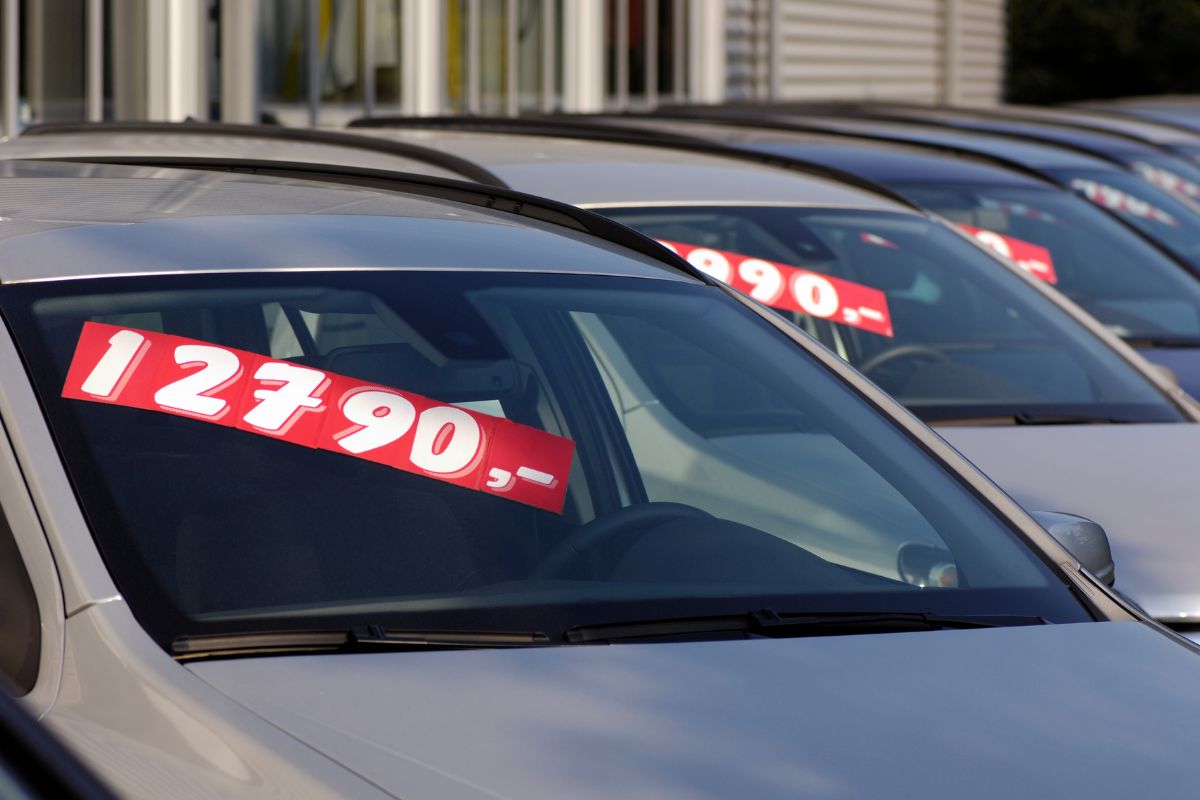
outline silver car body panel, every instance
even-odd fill
[[[909,208],[885,197],[826,178],[734,157],[715,156],[660,147],[534,135],[443,130],[364,128],[354,132],[441,149],[482,165],[519,190],[579,205],[624,202],[632,198],[645,203],[664,202],[778,202],[893,210]]]
[[[390,796],[261,718],[256,712],[212,689],[177,664],[143,632],[123,600],[92,607],[68,619],[62,688],[54,708],[44,719],[63,741],[124,797],[151,800],[226,797],[381,798]]]
[[[1131,136],[1159,145],[1189,145],[1200,144],[1200,136],[1167,123],[1096,109],[1017,105],[1001,107],[998,111],[1002,113],[1074,124],[1108,130]]]
[[[1101,524],[1109,535],[1116,567],[1116,587],[1137,601],[1149,614],[1165,622],[1200,622],[1200,577],[1196,566],[1200,543],[1200,511],[1196,503],[1196,462],[1200,449],[1200,425],[1126,424],[1108,425],[1021,426],[996,428],[941,427],[938,432],[1028,509],[1078,512]]]
[[[309,745],[400,796],[451,798],[579,798],[652,797],[855,798],[936,795],[976,798],[1051,797],[1194,797],[1194,753],[1200,745],[1200,692],[1195,688],[1196,654],[1138,623],[1101,623],[951,632],[748,641],[238,660],[192,664],[189,670]]]
[[[619,252],[631,274],[676,279],[688,278],[661,262],[567,227],[478,207],[395,192],[223,173],[152,168],[56,163],[12,162],[0,166],[0,282],[11,282],[153,272],[243,270],[249,265],[264,271],[347,267],[364,268],[483,269],[608,274]]]
[[[1058,146],[1015,139],[1000,135],[954,130],[916,122],[882,121],[849,117],[806,115],[800,117],[781,115],[776,117],[782,121],[790,121],[819,127],[829,130],[869,136],[880,136],[892,140],[909,140],[920,143],[931,132],[937,134],[939,141],[974,151],[982,151],[997,143],[1004,148],[1006,155],[1041,170],[1052,169],[1115,169],[1110,162]]]

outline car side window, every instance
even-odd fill
[[[34,588],[25,567],[6,517],[0,512],[0,673],[23,694],[32,690],[37,677],[40,654],[40,619]]]

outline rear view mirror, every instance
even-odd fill
[[[1059,512],[1037,511],[1030,513],[1047,532],[1076,558],[1083,567],[1108,586],[1113,586],[1115,579],[1115,568],[1108,539],[1104,530],[1098,523],[1079,516]]]
[[[898,552],[897,570],[901,578],[909,584],[924,588],[953,588],[958,586],[958,576],[957,567],[949,550],[929,545],[909,542],[903,545]]]

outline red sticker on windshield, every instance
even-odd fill
[[[702,272],[769,306],[783,310],[799,312],[889,337],[894,336],[886,296],[881,290],[796,267],[730,252],[659,239],[660,243],[677,253]],[[885,246],[896,247],[890,241]]]
[[[1172,192],[1183,194],[1193,199],[1200,198],[1200,185],[1169,170],[1140,161],[1134,163],[1133,167],[1146,179],[1160,187]]]
[[[958,223],[957,227],[967,233],[999,254],[1013,261],[1020,267],[1034,276],[1052,285],[1057,283],[1057,277],[1050,252],[1047,248],[1019,239],[1002,235],[992,231]]]
[[[441,403],[423,396],[244,351],[160,333],[85,322],[61,396],[188,417],[308,447],[338,452],[561,514],[574,448],[571,440],[500,418]]]
[[[1127,214],[1139,218],[1152,220],[1178,228],[1180,223],[1168,213],[1139,198],[1111,186],[1087,179],[1075,179],[1070,182],[1072,188],[1083,193],[1086,198],[1096,204],[1121,214]]]

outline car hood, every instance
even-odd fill
[[[1150,615],[1165,621],[1200,620],[1200,510],[1196,471],[1200,463],[1200,424],[1178,423],[1172,424],[1016,426],[981,428],[938,427],[939,433],[1029,511],[1061,511],[1087,517],[1102,525],[1110,538],[1116,571],[1116,588],[1139,603]]]
[[[292,735],[384,789],[404,798],[754,798],[969,797],[978,799],[1024,797],[1194,797],[1194,754],[1200,747],[1200,655],[1141,622],[1109,622],[996,629],[769,640],[260,658],[192,663],[192,672]]]

